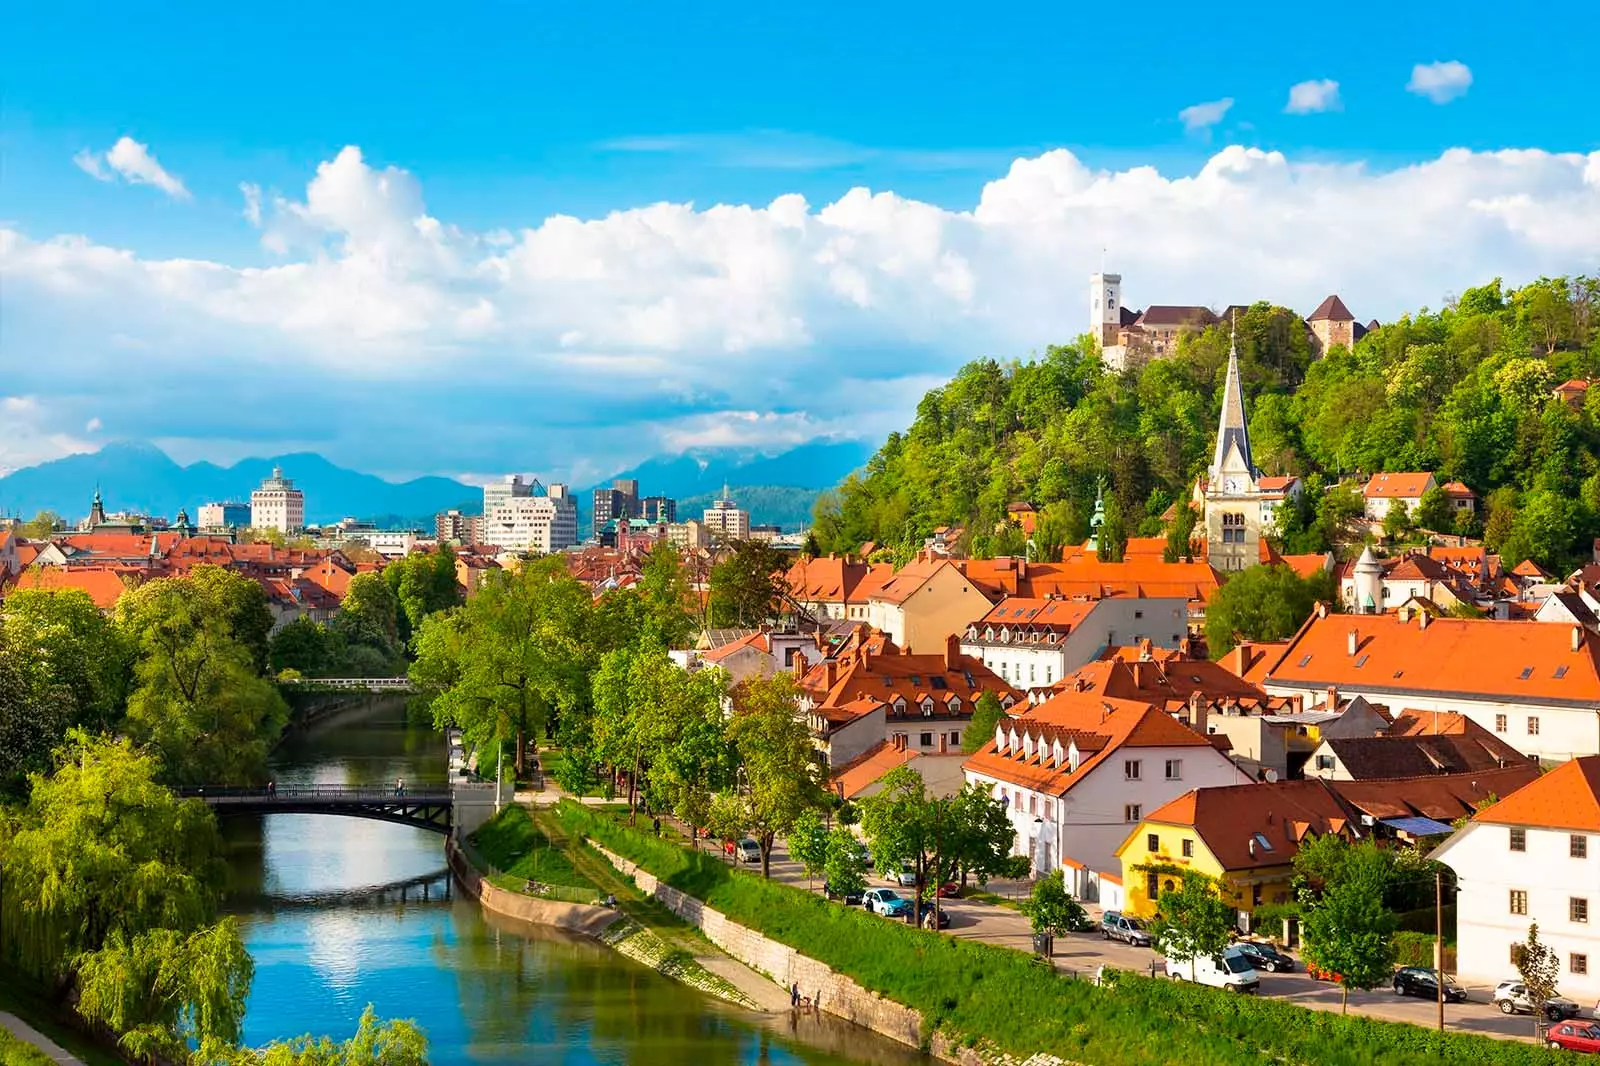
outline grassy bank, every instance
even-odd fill
[[[61,1022],[55,1009],[25,981],[13,971],[0,971],[0,1009],[14,1014],[90,1066],[121,1066],[123,1060],[93,1042],[82,1033]],[[9,1058],[0,1050],[0,1066],[50,1061],[46,1058],[32,1059],[24,1057]],[[34,1050],[24,1045],[28,1052]]]
[[[468,857],[492,865],[499,873],[490,873],[490,879],[497,887],[521,893],[530,881],[545,884],[559,890],[554,895],[587,903],[599,894],[596,885],[576,869],[562,847],[553,844],[534,822],[526,809],[517,804],[505,808],[468,838]]]
[[[5,1028],[0,1028],[0,1066],[51,1066],[52,1060],[36,1049],[13,1036]]]
[[[564,802],[556,813],[568,833],[589,837],[740,922],[850,976],[869,989],[920,1011],[928,1024],[958,1038],[1023,1056],[1042,1051],[1102,1066],[1154,1066],[1180,1061],[1190,1066],[1235,1066],[1246,1063],[1313,1063],[1331,1066],[1435,1066],[1439,1063],[1469,1062],[1493,1066],[1554,1063],[1565,1057],[1536,1046],[1305,1009],[1274,1000],[1238,996],[1180,983],[1126,976],[1104,989],[1068,979],[1020,952],[914,929],[728,867],[716,859],[627,828],[612,816]]]

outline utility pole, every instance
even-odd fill
[[[497,743],[497,767],[496,778],[495,809],[497,814],[501,811],[503,759],[503,744]]]
[[[1445,997],[1443,965],[1442,908],[1442,870],[1436,869],[1435,876],[1436,902],[1436,934],[1434,952],[1437,1007],[1437,1029],[1443,1033],[1445,1027]]]

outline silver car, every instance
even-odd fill
[[[1508,1015],[1520,1013],[1525,1014],[1535,1013],[1536,1005],[1522,981],[1506,981],[1499,984],[1494,992],[1493,1001],[1502,1013]],[[1577,1016],[1581,1009],[1578,1003],[1557,994],[1545,1001],[1538,1009],[1552,1022],[1563,1021]]]

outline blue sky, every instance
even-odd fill
[[[974,355],[1019,356],[1084,329],[1086,275],[1105,254],[1136,304],[1270,298],[1304,310],[1338,290],[1360,315],[1389,316],[1490,277],[1595,269],[1600,185],[1591,42],[1578,32],[1542,36],[1536,65],[1502,40],[1505,10],[1470,4],[1245,6],[1216,14],[1161,3],[1131,11],[1042,4],[992,9],[921,4],[852,5],[458,5],[224,7],[89,5],[68,18],[39,5],[14,13],[0,55],[8,74],[0,110],[0,262],[13,282],[0,295],[0,417],[11,422],[0,468],[123,437],[156,439],[187,460],[314,446],[338,461],[386,472],[599,474],[660,450],[717,443],[776,449],[816,435],[881,432],[904,421],[920,391]],[[135,365],[140,383],[107,387],[109,372]],[[420,443],[397,454],[396,433]]]

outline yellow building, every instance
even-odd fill
[[[1195,789],[1149,813],[1117,851],[1123,872],[1125,912],[1141,917],[1153,917],[1158,894],[1176,886],[1182,872],[1189,869],[1217,880],[1224,900],[1246,914],[1263,905],[1289,902],[1292,898],[1293,859],[1303,841],[1326,833],[1350,834],[1349,813],[1335,792],[1320,780],[1300,780],[1273,783]]]

